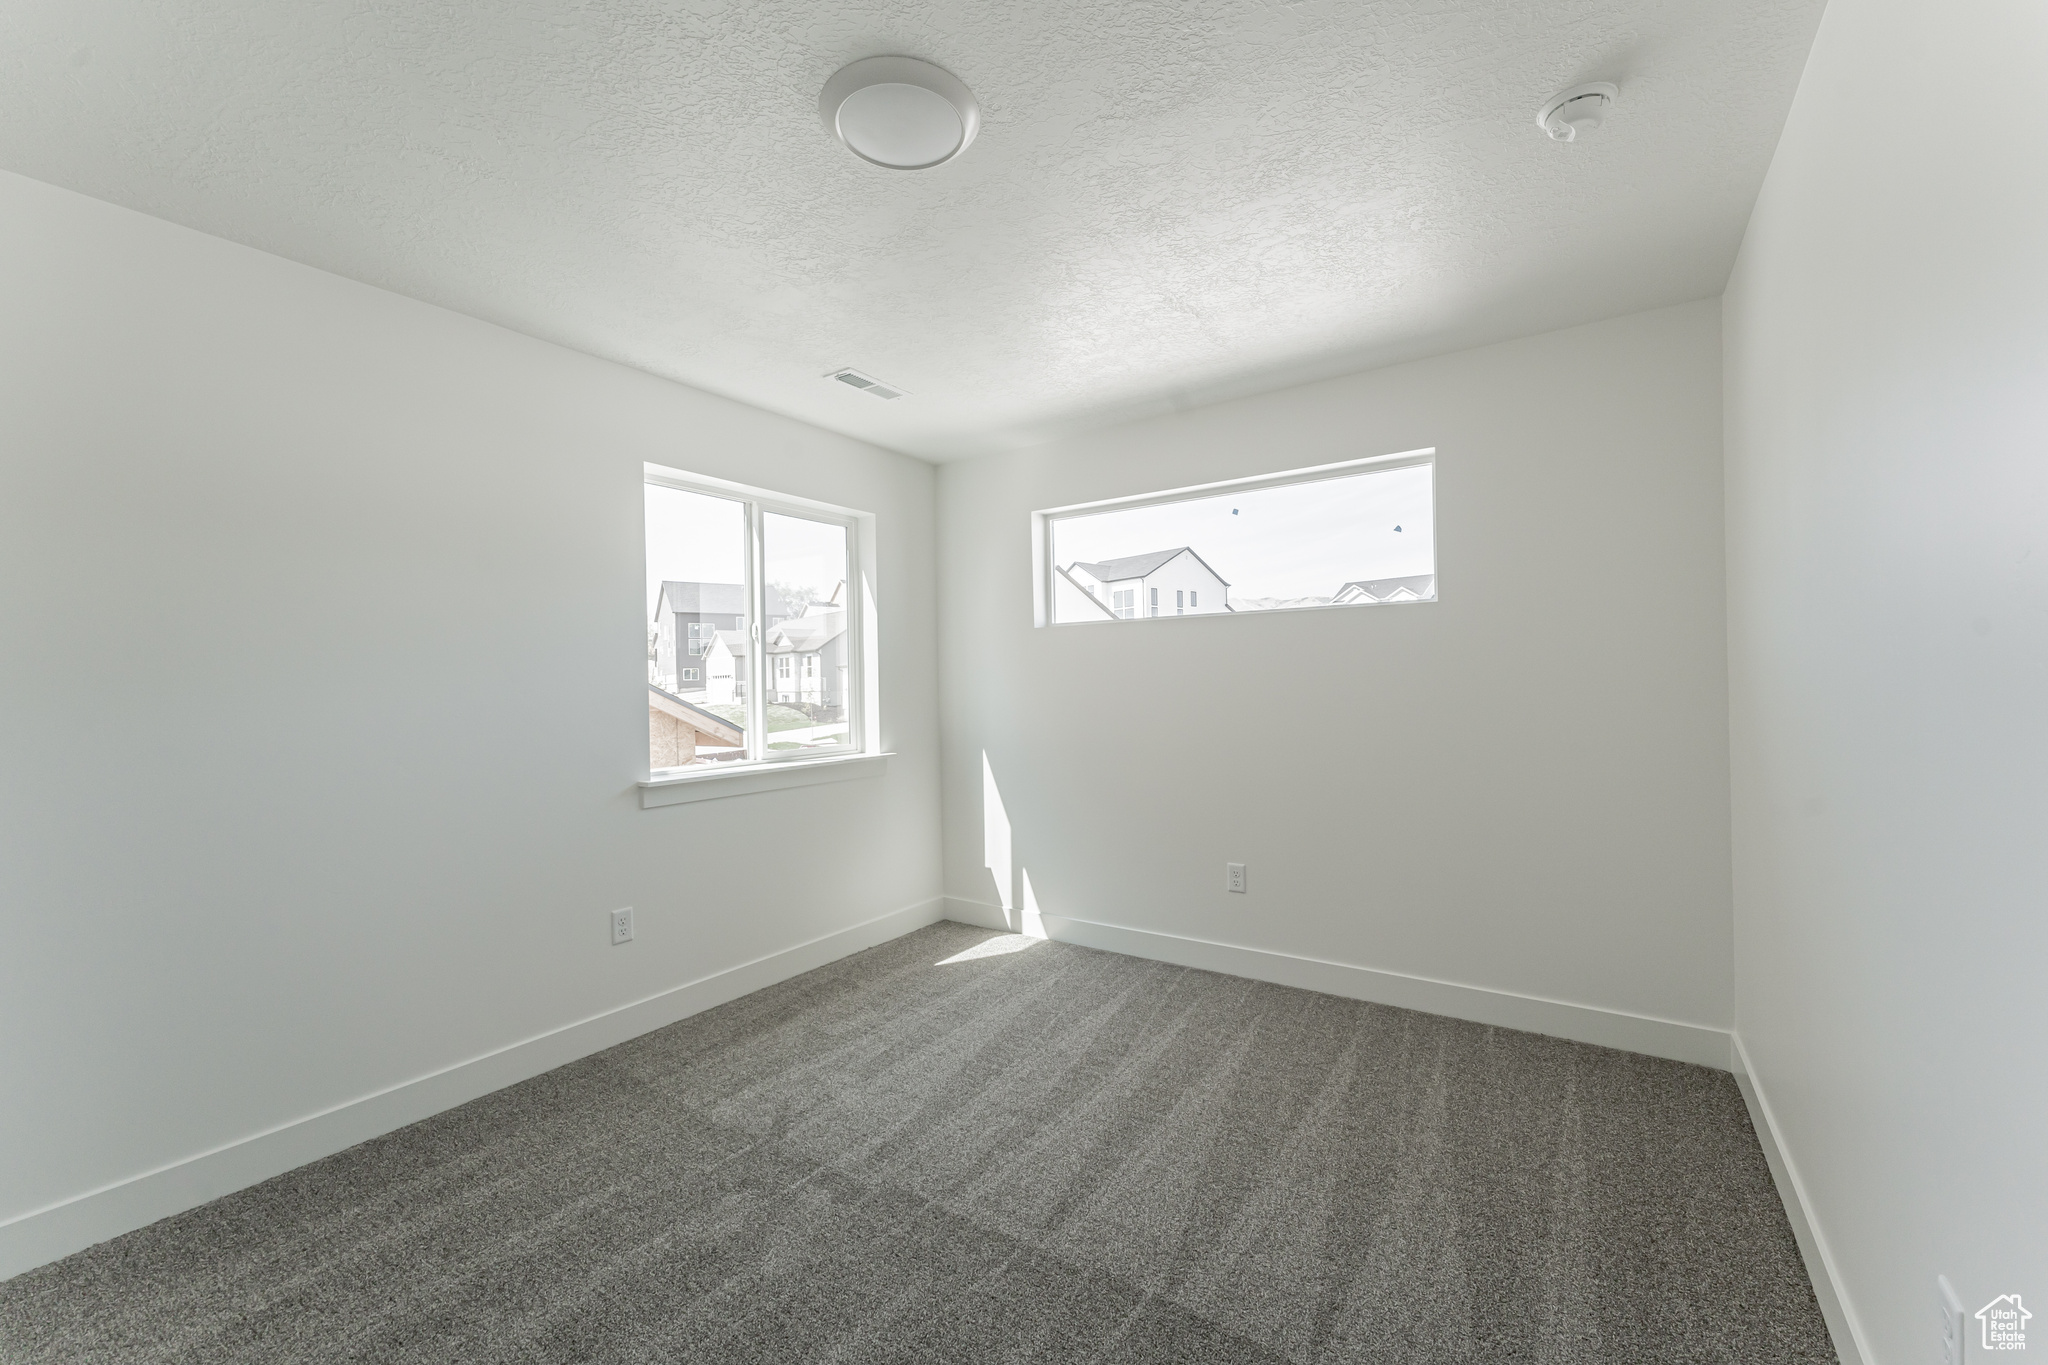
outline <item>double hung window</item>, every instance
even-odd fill
[[[864,737],[861,595],[857,591],[862,516],[649,467],[646,479],[646,586],[649,626],[649,766],[651,774],[710,766],[739,767],[861,751]],[[800,678],[792,660],[802,657]]]

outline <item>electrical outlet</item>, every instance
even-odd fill
[[[1964,1309],[1961,1300],[1945,1275],[1937,1275],[1937,1283],[1942,1313],[1942,1350],[1939,1359],[1941,1365],[1963,1365],[1966,1340]]]
[[[611,912],[611,941],[614,946],[630,942],[634,936],[633,917],[633,910],[630,906]]]
[[[1245,863],[1226,863],[1228,892],[1237,893],[1244,893],[1246,889],[1246,874]]]

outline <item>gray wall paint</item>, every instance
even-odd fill
[[[0,1221],[939,894],[931,466],[44,185],[0,174],[0,782]],[[898,753],[884,778],[641,811],[634,783],[646,764],[641,464],[649,459],[877,513],[885,744]],[[638,940],[612,949],[606,912],[632,904]]]
[[[2038,103],[2048,56],[2048,10],[2015,0],[1951,7],[1899,0],[1834,0],[1826,19],[1726,298],[1729,596],[1736,899],[1736,1022],[1875,1360],[1890,1365],[1936,1358],[1936,1274],[1949,1274],[1972,1314],[1998,1293],[2024,1294],[2041,1344],[2048,1293],[2048,913],[2048,458],[2048,262],[2041,230],[2048,217],[2048,130]]]
[[[1726,1027],[1730,969],[1718,302],[1706,301],[1144,422],[1024,453],[944,466],[939,479],[947,894],[992,904],[1000,893],[985,865],[981,772],[985,754],[1040,911]],[[1437,524],[1442,600],[1436,604],[1033,628],[1029,514],[1031,510],[1434,445],[1439,451]],[[1224,891],[1225,860],[1249,863],[1250,895]]]

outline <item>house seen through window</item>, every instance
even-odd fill
[[[1336,606],[1400,604],[1436,600],[1433,453],[1422,452],[1042,513],[1048,568],[1046,623],[1059,624]]]
[[[650,473],[646,488],[649,771],[767,762],[858,748],[859,629],[852,592],[856,519],[792,507]]]

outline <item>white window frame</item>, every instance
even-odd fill
[[[1053,552],[1054,529],[1059,521],[1074,517],[1318,481],[1437,463],[1437,449],[1432,447],[1267,474],[1041,510],[1032,512],[1034,623],[1037,627],[1109,624],[1112,618],[1060,622],[1054,619],[1054,574],[1058,571]],[[1441,596],[1441,573],[1437,573],[1436,595],[1418,602],[1325,604],[1275,608],[1244,614],[1261,616],[1300,611],[1348,610],[1358,606],[1411,606],[1432,604]],[[1114,620],[1160,620],[1207,621],[1234,614],[1227,612],[1187,615],[1145,615],[1142,605],[1133,617],[1116,616]],[[1435,544],[1436,497],[1431,498],[1431,542]]]
[[[746,670],[749,682],[744,700],[747,756],[716,764],[656,770],[643,767],[642,805],[648,807],[864,774],[888,756],[879,746],[881,728],[875,642],[878,635],[875,582],[875,517],[871,513],[648,463],[644,468],[644,483],[742,503],[745,532]],[[764,721],[770,688],[764,626],[765,584],[764,518],[773,513],[839,525],[847,532],[847,631],[848,741],[840,746],[772,752]]]

